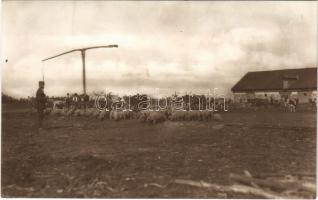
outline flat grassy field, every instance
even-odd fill
[[[312,112],[293,113],[277,112],[255,112],[243,113],[233,112],[221,113],[224,122],[174,122],[168,121],[155,125],[144,124],[136,120],[128,120],[116,122],[108,120],[100,121],[91,118],[77,117],[66,119],[64,117],[48,116],[45,123],[45,129],[38,133],[36,127],[36,115],[30,114],[24,109],[12,109],[8,107],[2,107],[2,197],[85,197],[96,198],[100,197],[145,198],[248,198],[252,197],[234,193],[221,194],[216,191],[176,184],[174,179],[183,179],[227,185],[231,184],[229,177],[230,173],[242,174],[245,169],[255,176],[273,176],[296,175],[315,176],[316,142],[316,113]]]

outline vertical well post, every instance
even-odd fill
[[[85,61],[85,50],[81,50],[82,62],[82,67],[83,65],[82,71],[83,69],[83,75],[82,73],[83,77],[83,94],[86,95],[86,76]]]

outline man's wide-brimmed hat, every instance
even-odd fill
[[[43,84],[44,86],[45,82],[43,81],[39,81],[39,85]]]

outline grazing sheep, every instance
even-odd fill
[[[59,116],[63,115],[64,111],[63,113],[63,109],[55,109],[53,110],[52,110],[51,114],[55,116]]]
[[[139,112],[138,120],[141,122],[146,122],[148,118],[149,112],[148,110],[143,110]]]
[[[79,112],[79,116],[85,116],[85,110],[80,110]]]
[[[99,113],[98,109],[92,108],[88,108],[90,109],[86,109],[86,116],[90,117],[94,117],[95,112],[98,111]]]
[[[103,120],[109,117],[109,111],[104,110],[100,112],[98,118],[99,120]]]
[[[168,118],[171,114],[171,110],[167,109],[163,110],[160,110],[160,112],[163,112],[166,118],[167,120]]]
[[[164,112],[167,119],[171,116],[172,113],[171,108],[170,110],[169,108],[162,111],[163,112]]]
[[[114,110],[111,110],[110,113],[109,118],[110,120],[114,120]]]
[[[98,118],[99,116],[100,111],[97,109],[92,112],[92,116],[95,118]]]
[[[180,121],[184,120],[191,121],[208,121],[212,119],[212,113],[211,111],[203,110],[202,111],[196,110],[192,110],[190,111],[173,111],[170,116],[169,119],[172,121]]]
[[[93,112],[93,110],[91,109],[86,109],[84,113],[84,116],[87,117],[91,116]]]
[[[206,121],[210,121],[212,118],[212,112],[210,111],[205,110],[201,111],[201,120]]]
[[[52,111],[52,109],[50,108],[46,108],[44,111],[45,116],[46,115],[49,115]]]
[[[187,115],[186,111],[173,111],[170,116],[169,119],[172,121],[181,121],[186,119],[186,115]]]
[[[124,115],[125,115],[123,111],[113,110],[110,112],[110,119],[117,121],[122,120],[120,119],[124,119]]]
[[[118,110],[117,113],[119,117],[120,120],[125,119],[129,119],[129,113],[125,111],[125,112],[121,110]]]
[[[74,111],[75,113],[75,109],[71,109],[67,111],[66,112],[66,116],[70,116],[73,115]]]
[[[76,109],[73,114],[75,116],[80,116],[81,110],[77,109]]]
[[[164,111],[151,111],[153,112],[149,112],[147,119],[147,122],[155,124],[161,122],[165,121],[166,120],[166,116]]]
[[[133,117],[133,112],[131,111],[121,111],[123,116],[123,119],[132,119]]]
[[[115,114],[115,110],[111,110],[110,112],[110,116],[109,117],[111,120],[116,120],[117,119],[117,114]],[[115,119],[115,118],[116,118],[116,119]]]
[[[213,114],[213,120],[215,121],[219,121],[219,122],[223,121],[223,119],[221,115],[217,113]]]
[[[139,117],[139,113],[137,112],[132,111],[131,115],[131,119],[138,119]]]
[[[192,111],[187,111],[185,115],[185,120],[192,121],[196,121],[200,119],[201,118],[200,113],[200,111],[194,110]]]
[[[129,113],[125,114],[125,112],[121,111],[118,111],[116,112],[119,120],[125,119],[126,115],[128,115],[126,116],[130,115],[128,114]]]
[[[113,110],[110,115],[112,116],[112,119],[118,118],[121,119],[133,119],[134,115],[133,111],[127,111],[117,110]]]

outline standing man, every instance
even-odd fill
[[[39,87],[36,93],[36,105],[38,113],[38,127],[40,131],[42,129],[42,125],[44,117],[44,112],[46,101],[47,101],[46,96],[44,92],[44,81],[39,81]]]
[[[79,101],[80,101],[79,97],[77,93],[75,93],[73,97],[74,107],[75,110],[78,109],[79,105]]]
[[[71,99],[69,93],[67,93],[67,96],[65,100],[66,108],[68,112],[70,109]]]
[[[89,106],[89,96],[86,94],[84,94],[84,109],[86,110]]]

